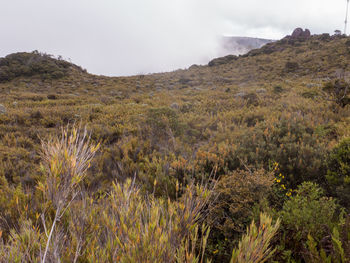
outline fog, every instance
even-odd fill
[[[15,52],[37,50],[65,58],[85,68],[91,73],[116,76],[168,71],[188,67],[193,64],[204,64],[220,53],[220,44],[219,40],[221,36],[247,36],[274,39],[279,39],[290,33],[297,27],[309,28],[312,33],[332,33],[336,29],[343,30],[346,4],[346,0],[296,0],[292,1],[278,0],[246,0],[242,1],[232,0],[98,0],[0,0],[0,57]]]

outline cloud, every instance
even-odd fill
[[[72,59],[72,61],[86,68],[92,73],[108,75],[122,75],[166,71],[187,67],[195,63],[204,63],[219,54],[219,37],[223,35],[234,35],[273,38],[281,38],[298,26],[310,28],[314,33],[332,32],[336,29],[342,29],[345,12],[346,0],[296,0],[292,1],[278,0],[239,0],[103,0],[30,0],[0,0],[2,12],[0,19],[1,44],[0,57],[12,52],[38,50]]]

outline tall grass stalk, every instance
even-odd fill
[[[84,179],[87,170],[90,166],[91,161],[99,148],[99,144],[93,144],[91,141],[91,136],[87,131],[86,127],[81,129],[74,126],[72,127],[67,126],[66,128],[62,128],[62,134],[60,138],[52,137],[46,141],[42,141],[42,157],[43,163],[42,168],[46,174],[46,178],[45,183],[39,183],[38,188],[42,190],[47,199],[51,202],[55,210],[55,214],[49,234],[46,231],[47,241],[44,253],[41,261],[45,263],[48,255],[51,239],[57,223],[64,214],[66,210],[79,192],[79,183]],[[45,226],[44,213],[42,215],[44,227]]]

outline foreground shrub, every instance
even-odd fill
[[[321,241],[332,228],[336,225],[338,220],[336,217],[337,206],[334,199],[330,198],[324,196],[324,191],[316,184],[309,182],[305,182],[298,187],[295,195],[290,200],[286,201],[282,209],[279,213],[282,223],[281,230],[283,234],[281,238],[283,250],[290,250],[292,254],[295,258],[300,258],[305,250],[304,245],[310,235],[314,238],[317,243]]]
[[[241,170],[236,170],[227,175],[222,177],[219,181],[216,190],[218,195],[213,204],[208,218],[212,229],[212,233],[210,238],[211,252],[216,251],[215,256],[215,260],[228,261],[231,256],[232,248],[244,232],[251,221],[253,216],[253,208],[254,204],[258,203],[267,196],[273,183],[273,175],[262,169],[257,171]]]
[[[254,220],[253,221],[248,229],[246,234],[244,235],[239,243],[238,248],[233,250],[232,254],[231,263],[261,263],[265,262],[273,256],[275,249],[270,249],[270,243],[272,239],[275,235],[278,230],[280,225],[280,220],[278,219],[273,225],[272,218],[267,215],[263,213],[260,216],[260,224],[258,229],[256,226]]]
[[[321,263],[336,262],[345,263],[350,262],[350,215],[348,215],[344,223],[340,223],[340,231],[336,228],[334,228],[332,233],[323,238],[327,243],[327,247],[322,247],[320,248],[311,235],[308,235],[307,247],[308,251],[306,252],[304,257],[306,262],[315,263]]]
[[[195,246],[198,239],[198,223],[201,219],[201,215],[210,198],[210,192],[206,187],[192,184],[186,187],[184,194],[178,201],[172,202],[155,198],[151,195],[145,198],[141,193],[140,188],[136,186],[134,181],[128,178],[124,184],[114,184],[113,190],[108,199],[102,201],[101,206],[101,218],[97,219],[100,229],[87,251],[88,253],[87,257],[90,262],[177,262],[177,255],[181,258],[191,258],[194,260],[184,262],[197,262],[198,257],[195,253],[197,252]],[[205,239],[208,237],[208,229],[204,227],[201,230]],[[202,248],[206,241],[201,240]]]
[[[231,165],[236,168],[242,166],[239,159],[234,162],[236,156],[240,157],[240,159],[245,160],[247,164],[257,166],[262,163],[265,169],[268,170],[272,160],[276,161],[279,165],[279,172],[285,176],[285,183],[287,188],[295,189],[301,183],[307,181],[312,181],[320,184],[325,182],[325,162],[327,150],[325,143],[321,143],[314,131],[314,128],[302,117],[287,116],[269,123],[260,123],[251,130],[240,136],[237,140],[239,143],[237,149],[232,157]]]
[[[191,183],[181,187],[177,184],[177,200],[155,198],[155,194],[145,194],[133,179],[126,179],[125,183],[115,183],[109,193],[98,193],[93,199],[86,193],[79,184],[84,178],[91,161],[99,147],[91,142],[86,130],[82,131],[73,127],[71,131],[64,129],[61,138],[53,138],[43,143],[43,169],[46,173],[45,183],[39,183],[37,187],[44,197],[41,209],[45,211],[40,215],[36,213],[35,221],[25,220],[25,215],[18,228],[13,228],[7,240],[1,239],[2,232],[0,228],[0,256],[1,262],[158,262],[182,262],[191,263],[204,262],[205,250],[210,228],[201,223],[211,200],[215,183],[197,184]]]
[[[42,262],[45,263],[50,247],[50,242],[55,229],[56,224],[62,217],[66,209],[75,198],[79,192],[78,188],[79,184],[85,176],[91,161],[99,147],[99,145],[94,145],[90,144],[90,137],[87,133],[87,130],[81,131],[73,127],[71,132],[67,129],[63,130],[61,138],[53,138],[46,142],[42,142],[43,151],[42,156],[44,163],[43,170],[44,168],[47,173],[45,184],[40,183],[38,187],[44,194],[51,203],[55,211],[55,215],[52,223],[50,232],[45,234],[49,237],[48,238],[45,250],[43,255]]]
[[[346,138],[341,141],[332,151],[328,159],[327,168],[327,180],[329,185],[331,189],[332,194],[337,197],[343,206],[350,208],[350,138]]]
[[[42,248],[45,244],[45,240],[44,236],[40,232],[38,228],[34,228],[31,221],[24,221],[19,229],[16,230],[14,229],[11,231],[10,238],[5,246],[3,242],[0,235],[0,263],[11,262],[41,262],[39,255]]]

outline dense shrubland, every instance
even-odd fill
[[[346,62],[350,57],[348,38],[332,38],[317,36],[309,40],[292,43],[283,40],[239,57],[219,59],[209,66],[200,66],[168,73],[120,78],[96,77],[57,63],[58,69],[68,73],[55,80],[50,70],[18,71],[27,58],[18,53],[0,62],[13,64],[12,76],[0,84],[0,102],[7,111],[0,114],[0,262],[42,262],[45,254],[45,262],[124,262],[249,262],[348,262],[350,253],[350,194],[350,115],[347,73],[349,69]],[[86,126],[86,132],[73,127],[74,122]],[[62,135],[61,127],[69,127]]]

